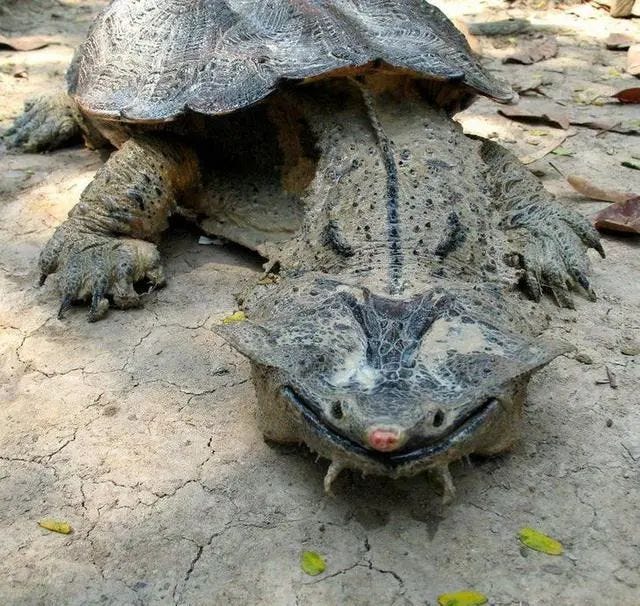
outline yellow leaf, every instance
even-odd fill
[[[562,555],[564,551],[562,544],[556,540],[532,528],[524,528],[519,531],[518,536],[520,540],[523,544],[531,549],[550,555]]]
[[[311,576],[316,576],[324,572],[326,568],[326,563],[322,556],[315,552],[305,551],[301,555],[301,569],[307,574]]]
[[[244,321],[247,319],[246,314],[242,311],[238,311],[233,314],[223,319],[222,323],[226,325],[230,324]]]
[[[543,136],[548,136],[548,132],[542,130],[536,129],[531,129],[527,132],[533,136],[540,136],[545,137]]]
[[[66,522],[50,519],[43,519],[38,522],[39,526],[48,530],[59,533],[64,534],[70,534],[73,530],[70,524]]]
[[[256,283],[260,285],[265,285],[276,284],[280,282],[280,275],[273,273],[268,273],[260,278]]]
[[[481,593],[469,590],[468,590],[445,594],[438,596],[438,602],[439,606],[482,606],[488,602],[488,598]]]
[[[575,154],[566,148],[562,147],[558,147],[550,152],[552,154],[560,156],[575,156],[573,155]]]

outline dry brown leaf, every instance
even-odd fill
[[[632,13],[635,0],[610,0],[610,15],[617,18],[624,17],[629,17]]]
[[[558,52],[558,45],[557,40],[553,37],[548,37],[531,44],[525,45],[517,52],[503,59],[503,63],[516,63],[528,65],[542,61],[556,56]]]
[[[632,104],[636,103],[640,103],[640,87],[635,87],[633,88],[628,88],[611,95],[614,99],[615,97],[619,102],[624,103]]]
[[[636,44],[629,47],[627,55],[627,65],[626,70],[628,74],[635,75],[640,75],[640,44]]]
[[[600,230],[604,230],[640,234],[640,196],[636,196],[624,202],[613,204],[602,210],[594,217],[593,221],[596,228]]]
[[[7,48],[18,51],[27,51],[39,49],[48,46],[48,45],[57,43],[53,38],[45,36],[34,36],[12,37],[7,37],[0,34],[0,48]]]
[[[555,138],[546,145],[538,148],[535,152],[519,158],[521,162],[526,165],[530,164],[544,157],[552,152],[563,144],[567,138],[568,134],[561,132],[559,137]]]
[[[626,50],[632,45],[634,41],[631,37],[624,34],[618,33],[611,33],[608,37],[605,42],[606,48],[610,50]]]
[[[527,110],[519,106],[506,106],[499,109],[498,113],[513,120],[531,123],[541,123],[567,130],[570,125],[570,119],[568,115],[561,111],[557,110],[546,110],[542,109],[535,112]]]
[[[640,120],[634,120],[623,122],[619,122],[612,120],[571,120],[571,124],[600,131],[602,131],[595,136],[608,132],[613,132],[621,134],[634,135],[640,135]]]
[[[616,190],[608,190],[593,184],[586,178],[575,175],[570,175],[566,177],[568,182],[576,191],[591,199],[620,203],[625,202],[634,197],[634,194],[627,192],[623,192]]]

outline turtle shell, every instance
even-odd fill
[[[440,10],[420,0],[238,0],[114,0],[95,22],[77,55],[69,80],[69,89],[85,112],[101,117],[131,121],[169,121],[190,110],[207,115],[224,114],[253,104],[267,96],[286,80],[303,80],[378,63],[413,72],[419,77],[458,82],[470,89],[503,102],[511,101],[515,94],[509,87],[495,80],[481,68],[464,37]]]

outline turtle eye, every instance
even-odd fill
[[[334,418],[338,419],[342,419],[344,415],[343,408],[341,402],[337,401],[335,401],[331,406],[331,413]]]
[[[434,416],[433,421],[433,425],[434,427],[438,427],[442,426],[443,422],[444,422],[445,416],[444,412],[441,410],[437,410],[437,411]]]

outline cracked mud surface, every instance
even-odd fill
[[[640,357],[622,354],[629,339],[640,340],[640,247],[637,240],[606,237],[607,260],[593,260],[593,282],[601,298],[594,304],[578,299],[575,313],[547,304],[553,333],[575,344],[578,352],[556,361],[532,380],[520,444],[510,456],[458,465],[452,470],[459,494],[451,506],[441,505],[438,486],[426,475],[400,481],[343,475],[335,485],[336,498],[323,496],[322,478],[327,466],[302,449],[268,447],[254,427],[254,397],[247,363],[211,332],[210,327],[235,308],[234,296],[259,276],[259,260],[235,247],[197,246],[197,234],[181,227],[164,244],[169,286],[149,297],[144,309],[110,313],[106,321],[88,325],[83,308],[71,311],[63,322],[56,319],[57,298],[52,284],[36,289],[38,252],[102,162],[98,154],[79,147],[46,155],[9,155],[0,147],[0,598],[2,604],[103,604],[434,605],[438,594],[470,587],[488,594],[492,604],[569,605],[633,604],[640,590],[640,395]],[[498,58],[511,48],[486,39],[482,43],[491,65],[512,80],[539,73],[551,82],[544,91],[576,112],[632,117],[636,107],[576,106],[572,98],[576,90],[598,93],[638,85],[621,71],[625,56],[602,50],[607,31],[626,31],[640,38],[637,21],[612,21],[605,13],[584,5],[578,18],[563,11],[504,10],[507,4],[493,0],[478,3],[442,2],[449,13],[470,20],[496,19],[512,15],[575,26],[560,36],[561,51],[557,58],[529,67],[501,65]],[[55,35],[62,44],[26,53],[0,51],[0,87],[8,92],[0,109],[0,129],[6,128],[28,96],[60,86],[64,69],[90,18],[103,2],[50,1],[42,9],[12,21],[15,32]],[[582,174],[602,184],[640,191],[640,172],[620,167],[620,161],[640,152],[637,138],[576,128],[564,144],[575,156],[547,156],[531,165],[562,200],[587,215],[603,207],[572,194],[549,162],[566,174]],[[523,157],[540,149],[531,140],[559,137],[558,129],[518,124],[496,115],[496,107],[482,100],[461,118],[470,131],[496,136]],[[567,555],[558,558],[520,549],[515,534],[523,526],[533,526],[563,541]],[[327,570],[321,577],[305,577],[298,564],[304,548],[320,552],[327,558]],[[67,537],[47,532],[36,525],[44,516],[70,521],[75,532]],[[596,382],[607,378],[605,365],[617,375],[618,389]],[[527,96],[527,105],[550,100]]]

